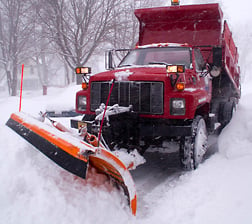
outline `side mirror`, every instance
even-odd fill
[[[218,77],[221,73],[221,68],[223,64],[222,57],[222,47],[213,47],[212,52],[213,57],[212,62],[212,64],[207,66],[207,70],[208,70],[210,74],[213,78]]]
[[[105,66],[106,70],[112,70],[114,69],[113,62],[113,53],[111,53],[115,50],[108,50],[110,51],[106,51],[105,54]]]
[[[213,50],[213,65],[217,67],[222,67],[222,48],[220,47],[214,47]]]
[[[211,77],[215,78],[219,76],[221,72],[221,67],[218,67],[214,65],[210,66],[212,65],[207,64],[206,67],[211,76]]]
[[[210,73],[211,76],[214,77],[214,78],[219,76],[221,72],[221,67],[218,67],[214,65],[211,70]]]

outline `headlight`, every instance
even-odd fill
[[[78,110],[81,111],[85,111],[86,110],[87,100],[86,96],[79,96],[78,99]]]
[[[170,102],[170,111],[171,115],[185,115],[185,99],[181,98],[172,98]]]
[[[185,66],[183,65],[167,65],[166,68],[167,73],[184,73],[185,71]]]

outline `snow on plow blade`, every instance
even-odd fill
[[[67,132],[62,132],[24,113],[13,113],[10,117],[6,124],[8,126],[34,146],[41,152],[57,164],[68,171],[82,178],[86,178],[89,166],[96,168],[100,172],[105,174],[112,178],[123,188],[124,192],[128,198],[129,204],[133,215],[136,215],[137,200],[135,186],[130,173],[124,163],[111,152],[106,149],[101,143],[99,147],[96,147],[74,136]]]

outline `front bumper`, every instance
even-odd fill
[[[103,126],[103,132],[110,132],[112,136],[116,136],[119,138],[123,136],[127,138],[136,137],[144,138],[145,137],[174,137],[191,136],[192,131],[191,124],[191,120],[182,120],[150,118],[146,118],[140,117],[137,113],[131,112],[127,112],[119,114],[109,116],[109,126]],[[95,116],[84,117],[83,121],[87,127],[88,132],[95,133],[99,131],[93,120]],[[71,127],[76,128],[80,127],[81,121],[71,120]]]

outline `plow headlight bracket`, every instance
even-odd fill
[[[185,99],[183,98],[171,98],[170,103],[170,111],[171,115],[185,115]]]
[[[83,90],[87,90],[88,88],[88,84],[90,76],[89,74],[91,74],[91,67],[77,67],[76,69],[75,67],[75,71],[77,75],[82,75],[82,83],[79,82],[81,82],[78,77],[80,76],[77,77],[77,84],[82,84],[82,88]]]
[[[78,96],[78,102],[77,100],[78,104],[77,107],[79,111],[86,111],[87,103],[87,97],[85,96]]]

